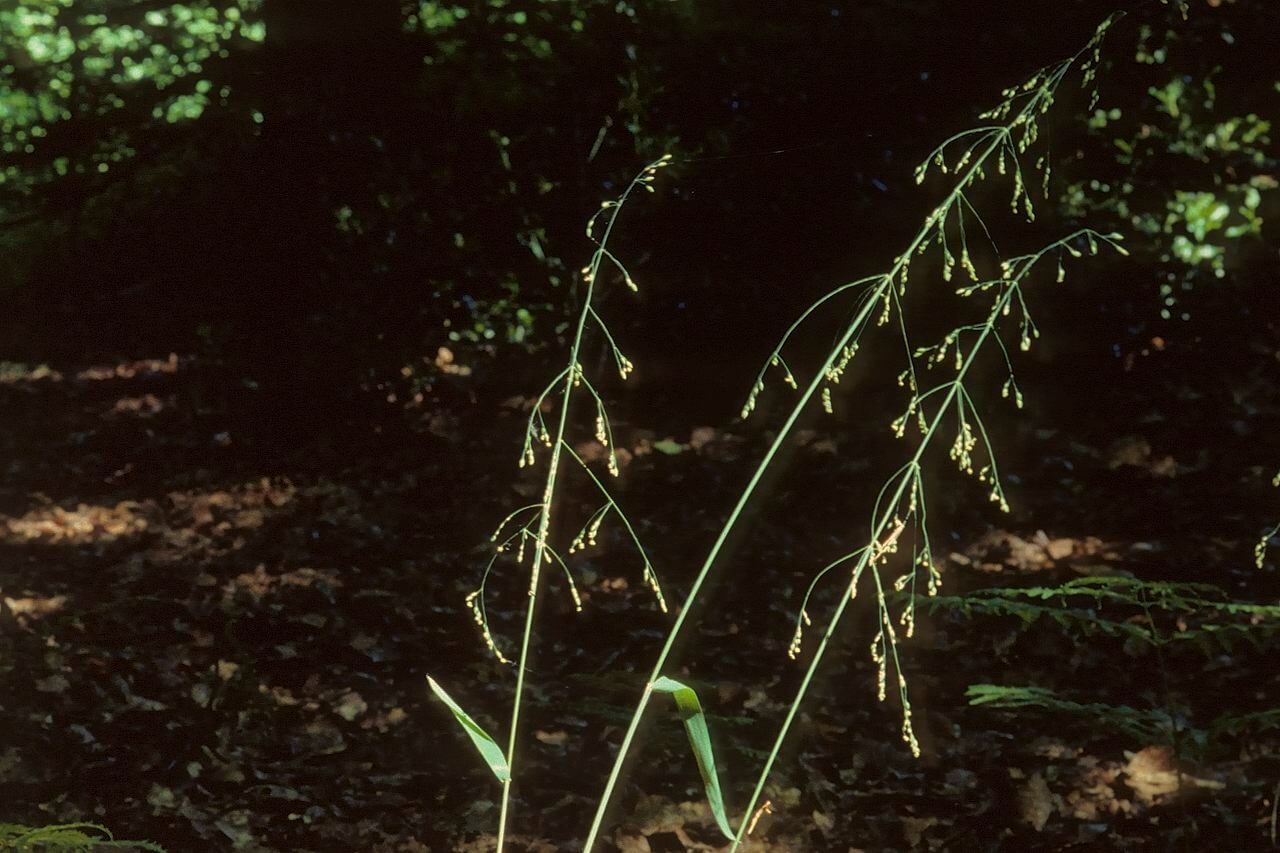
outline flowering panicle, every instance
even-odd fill
[[[540,502],[512,512],[490,536],[496,547],[478,588],[467,596],[466,602],[481,629],[486,645],[502,662],[508,662],[494,640],[484,609],[485,585],[498,557],[515,545],[514,563],[524,565],[527,551],[531,549],[529,595],[536,600],[540,570],[545,565],[560,565],[575,609],[581,610],[582,599],[571,571],[552,544],[550,535],[552,507],[557,503],[561,456],[567,452],[604,493],[606,503],[594,512],[568,546],[569,555],[595,544],[605,517],[611,513],[619,517],[643,559],[644,582],[652,589],[660,607],[666,609],[657,576],[629,521],[589,467],[569,446],[566,437],[570,407],[576,391],[583,390],[594,400],[594,438],[608,450],[606,469],[613,477],[620,474],[614,436],[604,400],[587,376],[580,357],[582,342],[588,324],[600,331],[612,353],[619,376],[625,381],[635,367],[618,346],[611,331],[594,304],[595,293],[608,278],[600,273],[607,265],[617,270],[626,289],[635,292],[639,287],[621,260],[607,248],[617,217],[634,191],[641,188],[651,191],[657,173],[672,163],[671,155],[665,155],[644,168],[618,198],[604,202],[588,220],[584,231],[597,247],[590,263],[579,271],[586,290],[566,368],[553,379],[535,400],[527,420],[518,466],[528,468],[538,464],[537,444],[551,451]],[[543,412],[559,408],[555,433],[548,426]],[[519,520],[517,532],[501,540],[507,526]]]

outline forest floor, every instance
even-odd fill
[[[159,353],[152,359],[5,368],[0,376],[5,468],[0,514],[0,822],[96,822],[177,851],[479,851],[493,848],[499,790],[456,725],[425,686],[428,672],[500,739],[514,674],[488,653],[463,599],[480,578],[493,525],[539,489],[535,474],[515,468],[527,398],[449,375],[419,402],[321,441],[269,442],[270,420],[242,420],[209,389],[213,368],[196,357]],[[749,850],[1263,850],[1276,846],[1280,718],[1242,716],[1280,709],[1275,616],[1215,613],[1203,603],[1166,613],[1154,595],[1131,606],[1071,604],[1069,624],[922,606],[917,635],[901,649],[924,755],[914,760],[899,739],[900,707],[875,701],[876,671],[866,652],[874,613],[854,607],[767,791],[772,809],[753,834]],[[1000,516],[976,483],[937,473],[941,494],[929,508],[945,559],[943,593],[955,595],[991,587],[1048,587],[1087,577],[1214,583],[1228,599],[1274,604],[1280,592],[1275,551],[1264,571],[1253,567],[1253,546],[1268,515],[1280,515],[1280,494],[1266,485],[1278,460],[1280,337],[1251,344],[1252,364],[1214,363],[1192,345],[1147,346],[1055,385],[1048,420],[1006,420],[1012,514]],[[803,669],[786,656],[800,599],[816,568],[857,543],[885,454],[903,454],[877,419],[854,417],[805,425],[751,520],[751,534],[731,546],[692,644],[672,671],[699,686],[719,751],[729,808],[743,801]],[[580,844],[623,725],[670,617],[658,613],[620,536],[608,527],[599,547],[574,562],[585,608],[577,614],[562,584],[551,581],[541,615],[512,824],[523,848],[553,852]],[[666,426],[637,405],[618,424],[623,470],[617,486],[677,603],[768,439],[767,428],[729,420]],[[612,840],[623,851],[715,850],[719,844],[678,719],[656,710],[615,807]],[[980,683],[1046,688],[1091,708],[1002,710],[968,704],[966,689]],[[498,640],[510,653],[523,615],[522,570],[506,566],[490,586],[489,608]],[[586,518],[591,492],[573,486],[561,514]],[[819,624],[842,587],[825,583],[809,609]],[[1116,625],[1155,628],[1158,646],[1138,642]]]

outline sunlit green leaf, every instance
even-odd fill
[[[427,679],[432,690],[439,699],[447,705],[455,718],[468,735],[495,776],[501,782],[506,783],[510,778],[510,769],[503,751],[492,737],[461,708],[434,679],[428,675]]]
[[[735,834],[731,828],[726,813],[705,716],[696,692],[685,684],[667,677],[661,677],[652,684],[654,692],[671,694],[681,715],[702,779],[712,813],[721,831],[727,838],[734,839]]]

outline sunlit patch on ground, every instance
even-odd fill
[[[44,596],[4,597],[3,602],[5,607],[22,625],[61,612],[66,604],[67,598],[63,594],[54,596]]]
[[[177,401],[173,395],[163,398],[149,393],[141,396],[121,397],[102,415],[107,418],[122,417],[130,417],[149,418],[175,406]]]
[[[74,379],[81,381],[96,381],[176,374],[190,358],[180,358],[176,353],[171,353],[164,359],[157,358],[123,361],[113,364],[102,364],[92,365],[74,372]],[[40,382],[62,382],[66,375],[46,364],[35,365],[18,362],[0,361],[0,385],[16,385]]]
[[[965,553],[952,553],[949,561],[958,566],[989,574],[995,574],[1008,571],[1023,573],[1050,571],[1056,568],[1068,568],[1079,574],[1097,573],[1096,564],[1119,561],[1123,556],[1116,547],[1092,536],[1076,539],[1068,537],[1051,538],[1042,530],[1027,538],[1002,529],[992,529],[969,545]]]
[[[38,365],[31,365],[6,361],[0,361],[0,385],[15,385],[23,383],[46,381],[51,382],[57,382],[63,380],[63,375],[57,371],[44,364]]]
[[[173,493],[167,497],[171,505],[178,513],[189,517],[194,526],[200,528],[210,526],[222,531],[238,528],[256,528],[261,526],[267,513],[284,507],[295,499],[297,490],[288,480],[273,481],[267,477],[223,490]]]
[[[0,516],[0,542],[12,544],[73,545],[105,545],[150,533],[160,535],[160,541],[148,553],[153,557],[161,557],[165,544],[180,548],[187,548],[249,533],[263,527],[268,519],[286,510],[298,495],[298,489],[287,480],[261,478],[222,489],[206,491],[172,492],[163,500],[121,501],[114,504],[92,504],[81,502],[71,509],[55,504],[38,506],[21,515]],[[310,497],[319,487],[305,490]]]
[[[112,506],[80,503],[73,510],[54,505],[34,509],[21,516],[0,516],[0,539],[11,544],[30,543],[79,545],[110,542],[140,534],[148,529],[150,522],[139,503],[131,501],[122,501]]]
[[[317,584],[331,588],[343,586],[335,572],[308,568],[303,568],[276,573],[269,573],[264,565],[259,564],[253,572],[242,573],[223,586],[229,598],[239,592],[244,592],[258,600],[275,590],[283,589],[288,587],[307,588]]]
[[[178,357],[176,353],[170,353],[166,359],[146,359],[120,362],[116,364],[96,365],[80,370],[76,375],[76,379],[84,381],[99,381],[115,379],[131,379],[139,376],[176,374],[186,360]]]

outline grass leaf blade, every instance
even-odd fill
[[[509,766],[504,752],[494,739],[461,708],[434,679],[428,675],[427,679],[432,690],[439,699],[447,705],[455,718],[470,738],[496,778],[503,783],[509,782],[510,776]]]
[[[696,692],[685,684],[667,677],[662,677],[653,682],[652,688],[654,692],[671,694],[676,703],[688,736],[704,785],[712,813],[722,833],[731,840],[736,837],[730,825],[726,813],[705,716]]]

